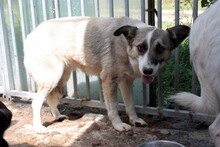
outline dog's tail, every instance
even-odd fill
[[[200,97],[194,94],[186,92],[180,92],[182,93],[177,93],[177,94],[170,97],[169,99],[172,99],[178,104],[188,108],[195,112],[198,112],[211,114],[215,114],[219,113],[218,103],[215,98],[211,98],[203,96],[203,95]]]

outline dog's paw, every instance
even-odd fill
[[[44,134],[48,133],[48,129],[44,126],[43,125],[39,125],[37,126],[33,126],[33,127],[35,131],[36,132],[40,134]]]
[[[61,122],[66,119],[69,119],[69,117],[65,115],[60,115],[56,117],[55,120],[56,121]]]
[[[125,123],[119,123],[117,124],[113,124],[113,127],[118,131],[128,131],[132,129],[133,128],[129,125]]]
[[[144,119],[138,118],[134,120],[130,120],[130,121],[134,126],[139,127],[145,127],[149,125],[143,120]]]
[[[27,124],[23,126],[25,127],[24,128],[28,130],[33,131],[33,129],[36,133],[43,134],[48,133],[48,130],[45,126],[41,125],[35,125]]]

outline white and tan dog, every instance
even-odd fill
[[[190,108],[196,112],[200,112],[214,114],[218,115],[215,120],[209,128],[210,135],[215,142],[215,145],[219,147],[220,145],[220,113],[219,115],[220,109],[220,18],[219,20],[220,12],[220,1],[218,1],[214,4],[198,17],[192,27],[190,34],[190,56],[191,60],[196,72],[200,83],[201,89],[201,95],[200,97],[190,93],[183,92],[171,97],[173,99],[179,104]]]
[[[159,68],[169,57],[173,49],[179,45],[188,35],[189,31],[189,26],[180,25],[164,30],[159,29],[152,26],[148,26],[140,21],[124,17],[120,18],[101,18],[79,17],[63,18],[50,20],[42,23],[27,37],[24,46],[24,63],[27,71],[31,74],[37,85],[37,97],[32,101],[33,115],[33,125],[36,131],[41,132],[45,132],[46,128],[42,125],[40,115],[40,110],[45,97],[55,119],[66,117],[58,112],[57,106],[62,95],[62,91],[65,84],[69,77],[71,70],[78,68],[84,72],[91,75],[96,75],[101,78],[106,107],[108,111],[108,115],[114,128],[119,131],[131,130],[131,126],[121,121],[117,109],[117,96],[116,98],[117,84],[119,83],[122,95],[131,124],[135,125],[146,126],[146,122],[136,115],[132,98],[133,93],[132,90],[133,81],[135,78],[142,77],[144,82],[149,83],[153,81],[153,78]]]

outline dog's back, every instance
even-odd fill
[[[133,25],[141,22],[139,21],[135,21],[124,17],[120,18],[99,18],[79,17],[73,17],[71,18],[63,18],[50,20],[42,23],[32,32],[28,36],[25,42],[24,47],[24,62],[25,66],[29,73],[40,73],[36,71],[31,71],[36,69],[40,69],[39,65],[43,68],[43,66],[48,67],[47,62],[47,58],[51,63],[55,55],[57,60],[57,58],[67,66],[70,66],[78,68],[87,73],[96,75],[100,73],[101,69],[101,65],[107,60],[106,56],[111,57],[112,52],[110,51],[112,44],[113,37],[115,37],[113,34],[114,31],[121,26],[125,25]],[[121,51],[125,52],[123,53],[126,57],[126,51],[122,46]]]

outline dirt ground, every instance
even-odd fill
[[[73,106],[73,104],[64,103],[59,106],[61,113],[69,116],[69,119],[61,122],[52,122],[53,118],[50,113],[49,106],[44,105],[42,109],[42,120],[45,126],[47,126],[49,131],[47,134],[37,134],[31,129],[32,117],[32,111],[30,102],[5,101],[4,99],[0,98],[1,101],[12,111],[13,115],[11,126],[5,133],[4,137],[8,142],[11,147],[49,146],[61,146],[84,147],[109,147],[134,147],[146,141],[157,140],[166,140],[175,141],[184,145],[187,147],[212,147],[214,146],[210,138],[208,131],[208,124],[201,122],[194,122],[187,120],[177,120],[173,118],[167,118],[163,120],[159,120],[156,116],[140,115],[148,124],[148,127],[133,127],[133,130],[128,132],[119,132],[113,129],[106,115],[106,111],[104,110],[97,109],[79,106]],[[128,123],[128,117],[122,112],[119,113],[123,121]]]

